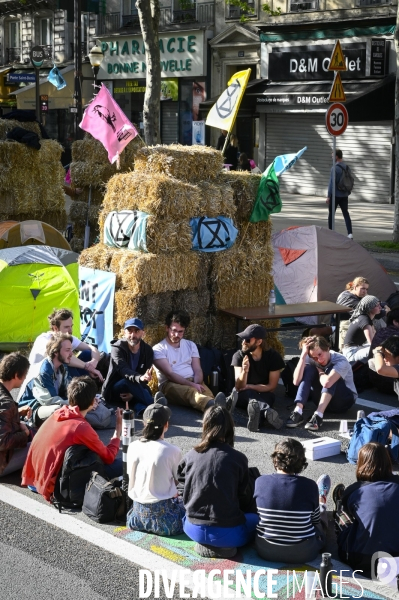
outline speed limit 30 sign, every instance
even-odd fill
[[[348,123],[348,114],[347,110],[343,104],[339,103],[333,103],[327,111],[326,116],[326,126],[327,130],[331,135],[336,136],[342,135],[345,131],[347,127]]]

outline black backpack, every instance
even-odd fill
[[[287,396],[295,399],[297,392],[298,388],[299,387],[293,384],[293,375],[296,367],[299,361],[299,357],[293,357],[287,361],[284,369],[281,373],[280,376],[282,380],[285,387],[285,391]]]
[[[97,472],[92,472],[90,480],[87,484],[82,508],[83,512],[91,519],[98,523],[106,523],[118,520],[122,521],[126,521],[126,495],[122,488],[122,482],[119,478],[115,478],[109,481],[102,477]]]
[[[98,454],[90,450],[85,445],[73,445],[68,448],[65,454],[62,468],[57,478],[53,495],[51,501],[60,513],[62,508],[81,508],[84,498],[86,485],[89,481],[93,470],[104,476],[104,465]]]
[[[344,166],[339,163],[338,162],[336,166],[340,167],[341,171],[341,176],[337,185],[337,189],[348,194],[348,195],[352,192],[354,185],[354,178],[351,171],[350,167],[347,165]]]

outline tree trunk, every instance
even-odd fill
[[[160,111],[161,83],[161,71],[158,28],[159,28],[160,10],[159,0],[137,0],[136,5],[138,12],[143,40],[145,46],[146,56],[146,88],[144,100],[143,113],[144,136],[145,140],[148,145],[154,145],[160,143],[159,117]]]
[[[395,135],[395,174],[394,197],[394,216],[393,239],[394,242],[399,242],[399,32],[396,28],[395,35],[396,63],[395,103],[395,119],[394,123]],[[399,19],[399,3],[398,8],[397,19]]]

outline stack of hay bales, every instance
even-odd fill
[[[171,309],[186,309],[192,318],[187,337],[202,345],[208,343],[221,348],[233,348],[236,344],[236,323],[234,318],[223,316],[219,309],[248,306],[266,306],[273,282],[271,274],[272,261],[271,222],[248,224],[260,179],[258,175],[242,173],[222,173],[223,158],[220,152],[208,147],[171,145],[140,149],[135,156],[135,171],[114,176],[109,182],[99,220],[102,239],[105,219],[111,211],[140,210],[151,215],[147,221],[147,253],[109,247],[101,243],[84,251],[80,258],[80,265],[116,272],[115,325],[117,330],[122,328],[124,321],[134,315],[142,318],[146,326],[146,341],[153,345],[165,336],[164,318]],[[232,219],[239,232],[236,242],[230,250],[208,253],[192,251],[189,218],[225,216]],[[270,332],[268,339],[271,346],[282,352],[282,347],[275,332]],[[278,321],[264,322],[266,327],[275,327]]]
[[[30,123],[0,119],[0,221],[7,220],[23,221],[33,219],[45,222],[60,230],[64,230],[66,226],[65,198],[63,188],[64,170],[61,163],[62,146],[56,140],[41,139],[41,132],[38,124],[34,122]],[[41,150],[30,148],[25,144],[6,139],[6,133],[15,127],[21,127],[35,133],[40,137]]]
[[[109,161],[107,152],[102,143],[93,138],[90,134],[86,133],[84,139],[75,141],[72,146],[72,161],[70,167],[72,188],[82,190],[78,195],[73,196],[69,215],[73,228],[74,237],[71,244],[75,251],[83,250],[85,227],[88,214],[90,229],[90,244],[99,236],[98,217],[104,197],[106,183],[117,171],[116,162],[112,165]],[[137,135],[126,147],[120,157],[120,172],[126,172],[133,169],[135,153],[145,144]],[[90,185],[91,192],[90,209],[88,206]]]

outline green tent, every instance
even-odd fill
[[[46,246],[22,246],[0,250],[0,349],[4,351],[17,349],[27,343],[32,343],[39,334],[48,330],[49,326],[47,316],[56,308],[68,308],[74,312],[74,334],[79,337],[79,296],[74,274],[69,272],[74,265],[73,256],[59,258],[59,250]],[[73,261],[65,266],[69,261]]]

